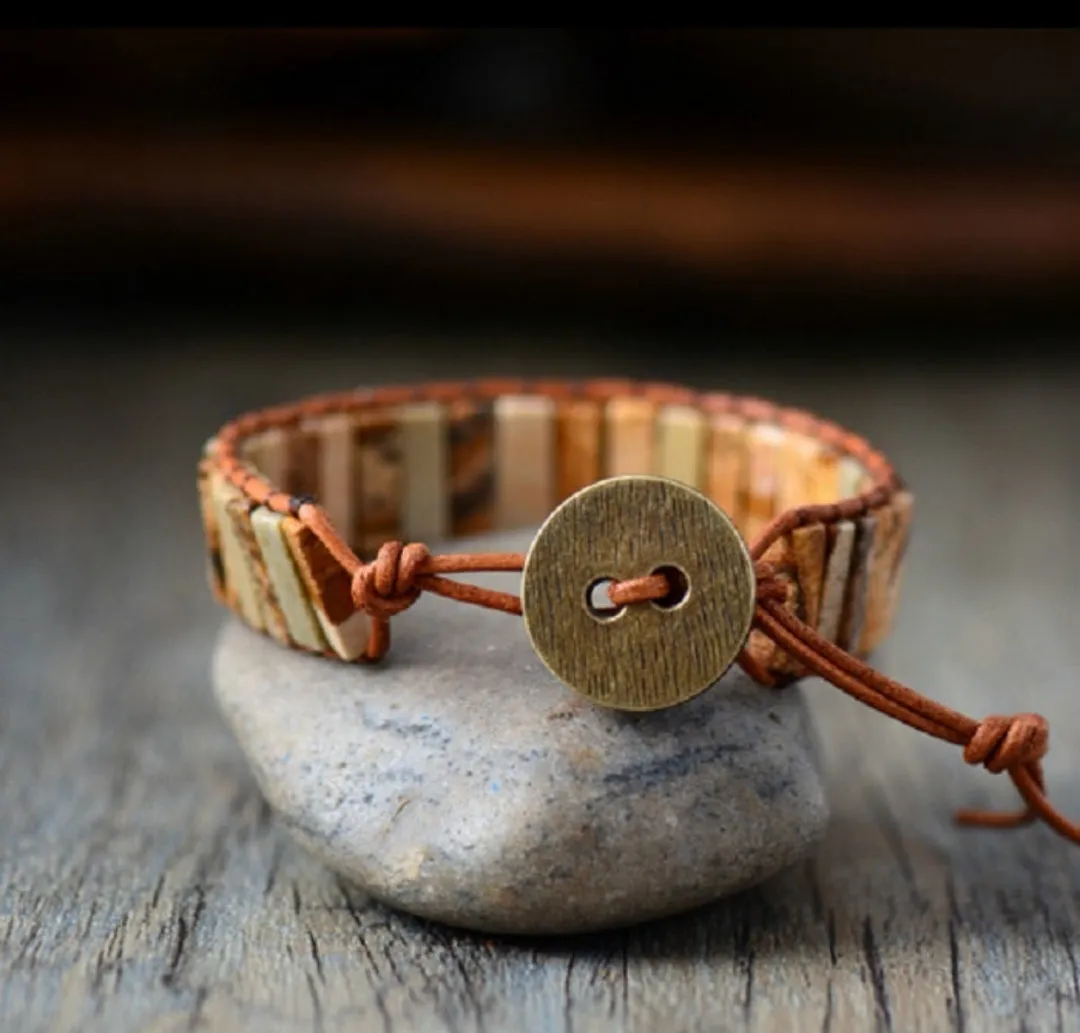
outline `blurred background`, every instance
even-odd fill
[[[1060,348],[1080,320],[1080,34],[1046,30],[734,30],[219,29],[6,31],[0,38],[0,315],[9,333],[176,355],[206,343],[260,339],[263,347],[354,347],[359,334],[429,339],[434,363],[466,341],[476,372],[509,364],[501,339],[544,340],[550,364],[592,348],[602,369],[620,362],[688,380],[702,372],[703,349],[722,345],[731,362],[785,355],[819,364],[969,362],[975,339],[979,362],[1030,362],[1034,350]]]

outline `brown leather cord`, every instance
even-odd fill
[[[812,673],[821,677],[860,702],[919,731],[962,747],[966,763],[983,765],[990,773],[1007,772],[1027,806],[1023,812],[1010,813],[964,810],[956,816],[962,824],[1003,828],[1019,826],[1040,818],[1061,835],[1080,844],[1080,826],[1072,823],[1053,807],[1046,796],[1041,762],[1048,749],[1048,725],[1041,715],[991,716],[978,721],[928,698],[877,671],[823,637],[784,608],[785,586],[769,564],[759,560],[755,565],[757,580],[754,626]],[[357,608],[367,612],[378,629],[373,635],[368,659],[378,659],[389,645],[389,618],[412,605],[425,590],[456,600],[520,615],[522,605],[518,596],[448,579],[445,574],[485,571],[520,571],[525,557],[519,553],[432,555],[424,544],[387,542],[371,563],[356,565],[352,572],[352,595]],[[610,584],[608,598],[618,608],[663,599],[672,589],[662,573]],[[744,649],[737,660],[751,678],[767,686],[773,682],[770,676]]]
[[[372,634],[364,658],[373,661],[384,656],[390,644],[389,619],[416,602],[423,590],[459,601],[517,615],[523,613],[519,596],[445,578],[441,575],[476,572],[513,572],[522,570],[525,557],[519,553],[461,554],[434,556],[422,543],[385,542],[379,549],[375,559],[369,563],[361,562],[335,531],[326,515],[316,503],[308,502],[299,508],[297,516],[312,530],[351,577],[351,594],[354,605],[372,618]]]
[[[1039,714],[1023,713],[1009,717],[996,715],[978,721],[928,698],[876,670],[816,633],[772,598],[766,598],[759,592],[753,625],[812,672],[864,704],[926,734],[962,746],[966,763],[980,764],[992,773],[1007,772],[1027,806],[1025,810],[1014,814],[965,809],[955,816],[961,824],[1006,828],[1026,824],[1038,817],[1065,838],[1080,844],[1080,828],[1055,809],[1046,796],[1041,762],[1048,750],[1048,724]]]

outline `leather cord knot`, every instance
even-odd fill
[[[416,580],[430,558],[429,549],[422,543],[404,544],[398,540],[381,545],[374,560],[357,568],[351,581],[351,592],[354,605],[376,619],[384,621],[410,607],[419,597],[421,589]]]
[[[756,588],[753,627],[801,665],[855,699],[919,731],[961,746],[967,763],[982,765],[991,773],[1007,772],[1023,800],[1026,808],[1018,812],[961,811],[956,817],[961,823],[1000,828],[1015,827],[1039,819],[1065,838],[1080,844],[1080,824],[1072,822],[1052,805],[1046,794],[1041,762],[1048,750],[1048,723],[1038,714],[994,715],[978,721],[923,695],[881,673],[807,624],[787,608],[789,577],[759,557],[771,540],[763,536],[754,546]],[[484,571],[522,571],[524,555],[503,553],[432,556],[423,544],[386,543],[371,563],[362,563],[334,530],[326,514],[312,501],[296,506],[296,516],[314,532],[341,566],[352,572],[351,593],[354,605],[371,616],[371,634],[363,658],[373,662],[385,654],[390,641],[389,618],[413,605],[422,591],[518,615],[523,611],[519,596],[457,581],[442,575]],[[662,598],[672,589],[666,578],[658,573],[609,585],[609,599],[618,606]],[[777,684],[771,673],[744,648],[737,659],[750,677],[764,685]],[[784,527],[778,521],[769,533],[780,534]]]
[[[994,715],[984,718],[978,725],[962,753],[967,764],[982,765],[991,773],[999,773],[1025,765],[1038,763],[1047,754],[1049,742],[1048,724],[1041,715],[1028,713],[1011,716]]]

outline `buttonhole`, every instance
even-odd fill
[[[624,608],[613,605],[608,594],[609,587],[614,583],[614,579],[610,577],[603,577],[595,580],[588,585],[585,594],[585,605],[591,616],[600,621],[611,620],[620,614]]]
[[[660,566],[651,571],[651,575],[663,575],[671,588],[664,598],[653,600],[653,605],[661,609],[668,610],[675,609],[687,600],[690,589],[689,581],[685,572],[677,566],[668,564]]]

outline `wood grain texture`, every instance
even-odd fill
[[[262,402],[355,383],[356,353],[312,364],[308,347],[253,366],[250,350],[215,342],[212,377],[204,355],[178,347],[163,379],[157,341],[143,357],[77,341],[61,352],[9,333],[27,359],[5,371],[0,431],[20,444],[0,455],[4,476],[39,504],[8,507],[0,545],[0,978],[0,1028],[19,1033],[312,1033],[627,1033],[940,1031],[1003,1032],[1080,1029],[1077,959],[1080,941],[1080,852],[1039,826],[1011,832],[958,830],[948,816],[963,805],[1014,806],[1008,782],[965,767],[957,749],[925,738],[863,708],[816,680],[805,683],[817,721],[833,822],[813,859],[758,888],[689,915],[623,932],[577,940],[523,941],[478,937],[399,916],[341,884],[293,845],[271,816],[212,702],[206,666],[221,614],[200,576],[201,532],[190,472],[194,447],[227,416]],[[747,369],[733,372],[728,356],[699,375],[716,385],[737,374],[762,395],[787,398],[854,426],[885,448],[917,492],[919,511],[895,633],[874,659],[882,669],[972,715],[1038,710],[1051,720],[1048,786],[1064,811],[1080,815],[1080,718],[1073,675],[1080,554],[1073,546],[1080,494],[1075,371],[1067,368],[911,381]],[[391,382],[421,368],[445,376],[433,351],[364,342],[371,379]],[[479,372],[491,358],[455,345],[438,353]],[[128,510],[140,514],[118,537],[100,531]],[[550,373],[547,354],[522,361],[524,373]]]

